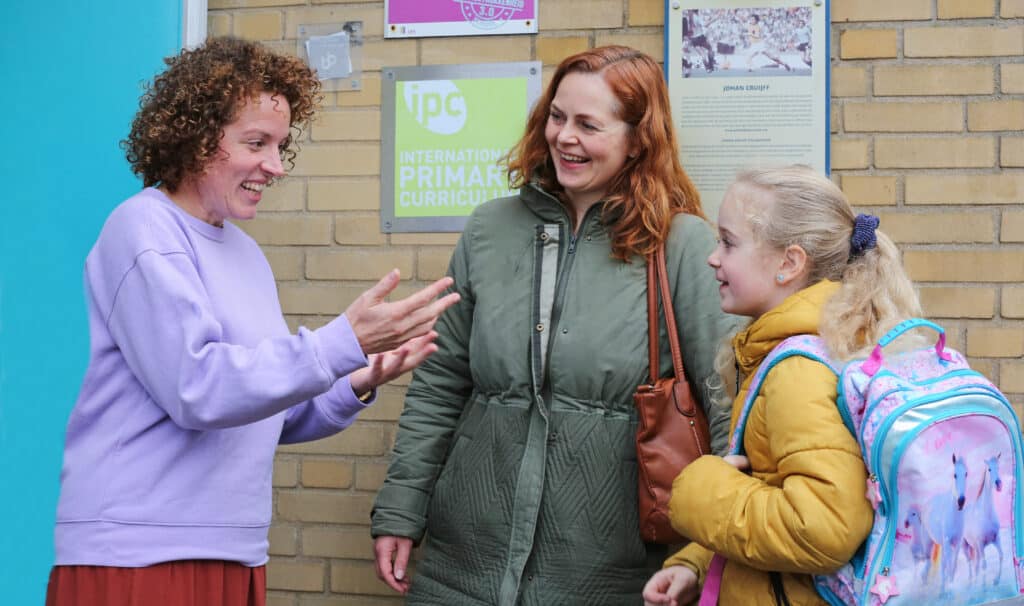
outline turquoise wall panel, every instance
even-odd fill
[[[42,605],[53,554],[52,536],[65,425],[84,373],[89,349],[82,279],[83,261],[111,208],[141,187],[125,161],[118,142],[126,136],[144,83],[163,67],[162,59],[180,47],[182,0],[16,1],[4,9],[4,36],[0,37],[0,109],[6,153],[0,165],[0,485],[0,603]]]

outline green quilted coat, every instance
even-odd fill
[[[376,499],[372,519],[372,534],[427,539],[413,576],[407,604],[470,605],[562,605],[641,604],[641,588],[666,555],[663,547],[644,544],[639,537],[637,510],[636,418],[631,395],[647,376],[646,270],[642,258],[626,264],[610,257],[610,243],[597,205],[591,208],[574,237],[568,215],[559,201],[530,185],[517,196],[490,201],[474,211],[452,257],[449,270],[463,301],[446,311],[437,324],[439,350],[415,371],[405,402],[387,478]],[[720,312],[717,283],[705,260],[715,244],[711,227],[701,218],[681,214],[674,219],[666,252],[687,375],[712,421],[713,449],[724,451],[729,410],[710,403],[706,380],[713,372],[714,352],[737,320]],[[662,376],[672,371],[662,320]]]

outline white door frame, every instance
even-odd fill
[[[181,39],[183,48],[193,48],[203,43],[207,36],[207,19],[208,5],[207,0],[182,0],[182,32]]]

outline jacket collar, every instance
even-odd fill
[[[533,181],[520,188],[520,198],[532,212],[545,222],[554,223],[568,222],[568,214],[562,202],[553,195],[543,190]]]
[[[528,208],[545,223],[557,223],[565,225],[567,229],[571,223],[568,210],[558,198],[542,189],[534,180],[520,188],[519,198]],[[586,217],[598,217],[589,219],[585,222],[583,234],[594,235],[600,232],[605,232],[604,227],[599,219],[604,201],[595,204],[588,212]]]
[[[775,308],[760,317],[733,338],[733,345],[737,362],[743,375],[749,377],[771,350],[783,340],[791,336],[803,334],[817,334],[822,310],[825,304],[839,289],[839,284],[828,280],[823,280],[791,295]]]

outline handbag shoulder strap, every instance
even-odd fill
[[[663,303],[662,307],[664,311],[672,358],[674,374],[677,380],[686,382],[674,309],[672,304],[667,274],[664,242],[647,260],[647,287],[649,351],[649,363],[650,385],[657,383],[660,364],[658,319],[659,297]]]

